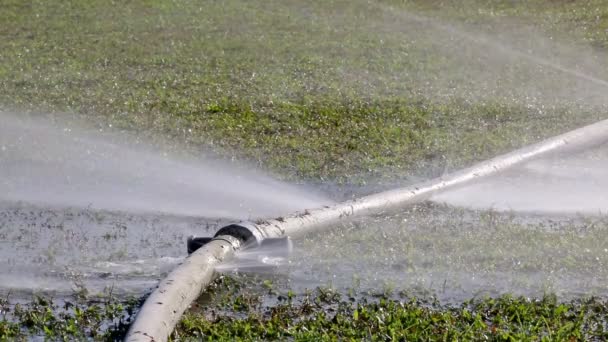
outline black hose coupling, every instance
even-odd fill
[[[198,237],[190,236],[187,240],[187,250],[189,255],[211,241],[222,236],[231,236],[237,239],[241,242],[242,249],[265,248],[271,249],[275,252],[278,251],[282,251],[281,254],[289,255],[293,248],[292,240],[288,237],[272,238],[265,238],[263,233],[253,222],[241,222],[225,226],[219,229],[213,237]]]

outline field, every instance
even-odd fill
[[[123,131],[181,154],[193,156],[211,152],[224,159],[236,159],[288,181],[325,189],[338,199],[430,178],[539,140],[608,117],[608,3],[604,0],[580,1],[395,1],[163,1],[157,0],[113,2],[95,0],[58,2],[3,0],[0,4],[0,111],[72,120],[93,129]],[[425,203],[418,210],[350,223],[331,231],[328,244],[334,247],[351,225],[362,227],[343,250],[318,248],[314,235],[296,244],[309,261],[302,269],[343,270],[337,280],[331,270],[308,285],[281,275],[223,276],[208,295],[183,319],[173,338],[256,339],[505,339],[596,340],[606,339],[606,295],[601,287],[575,279],[593,273],[597,279],[605,279],[604,218],[561,219],[505,217],[490,210],[468,210]],[[111,339],[121,334],[140,301],[109,297],[95,302],[85,296],[64,310],[42,298],[16,307],[1,300],[0,340],[45,335],[53,339],[92,336]],[[365,270],[336,260],[349,260],[377,236],[382,232],[397,237],[381,249],[387,255],[370,253]],[[504,280],[481,281],[480,290],[461,281],[472,272],[506,275]],[[560,286],[543,288],[529,274],[550,274]],[[403,275],[392,280],[388,274],[364,274],[366,269],[390,269]],[[408,250],[407,263],[389,259],[401,254]],[[488,247],[471,254],[464,253],[480,245]],[[420,212],[438,219],[430,222],[422,219]],[[534,240],[534,252],[522,247]],[[90,325],[78,326],[84,314]],[[424,278],[431,269],[438,278]]]

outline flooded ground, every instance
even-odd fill
[[[225,274],[243,270],[252,271],[262,278],[273,278],[278,275],[285,287],[300,292],[320,286],[329,286],[339,289],[355,288],[373,293],[388,291],[433,295],[447,302],[456,302],[480,295],[498,295],[506,292],[536,297],[550,291],[565,298],[608,294],[603,284],[608,280],[608,236],[604,233],[608,228],[608,218],[602,216],[588,217],[572,215],[550,216],[481,210],[477,211],[427,203],[398,213],[363,218],[335,227],[321,236],[314,234],[295,241],[294,252],[287,261],[277,259],[261,261],[264,256],[255,256],[259,262],[252,267],[251,259],[222,268]],[[13,298],[30,298],[33,293],[47,293],[57,297],[71,296],[82,290],[91,295],[110,290],[115,296],[141,295],[152,289],[163,276],[186,256],[185,239],[190,235],[210,235],[228,221],[163,215],[141,215],[73,209],[46,209],[20,204],[3,203],[0,212],[1,273],[0,292]]]
[[[291,266],[292,285],[296,284],[300,290],[317,286],[328,286],[344,290],[352,287],[373,293],[387,291],[396,293],[403,292],[420,296],[432,295],[445,302],[460,302],[476,296],[494,296],[506,293],[535,297],[552,292],[564,299],[595,295],[604,296],[608,295],[604,285],[608,278],[608,241],[605,233],[608,228],[608,219],[604,217],[556,216],[549,217],[482,210],[474,211],[427,203],[396,214],[365,218],[348,223],[328,233],[324,233],[322,239],[314,236],[297,242]]]
[[[78,291],[86,291],[91,295],[112,289],[114,295],[142,295],[155,286],[159,279],[182,260],[186,252],[185,242],[188,235],[210,234],[225,222],[217,219],[210,219],[148,214],[132,214],[88,209],[39,207],[18,203],[0,202],[0,294],[11,294],[12,298],[23,296],[29,299],[33,293],[49,293],[56,297],[69,296]]]
[[[603,215],[608,207],[607,194],[601,189],[607,189],[606,146],[574,155],[556,156],[530,162],[499,175],[435,197],[429,202],[401,211],[354,219],[337,225],[327,232],[313,234],[295,241],[295,250],[288,260],[275,259],[253,254],[246,260],[222,266],[221,273],[252,271],[263,277],[279,277],[286,287],[302,292],[322,285],[346,290],[353,287],[370,292],[393,291],[436,296],[446,302],[458,302],[475,296],[508,293],[536,296],[551,292],[566,298],[608,294],[604,285],[608,279],[608,218]],[[0,294],[28,298],[34,293],[48,293],[61,297],[84,291],[93,294],[111,290],[114,295],[143,295],[185,257],[187,235],[208,236],[230,220],[162,214],[125,212],[61,206],[35,205],[14,201],[2,201],[0,206]]]

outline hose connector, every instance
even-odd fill
[[[246,221],[242,222],[230,224],[219,229],[213,237],[217,237],[223,235],[228,235],[233,236],[241,241],[243,249],[259,247],[264,239],[263,235],[258,229],[254,223]]]
[[[234,237],[240,241],[242,249],[262,248],[272,249],[276,251],[281,250],[283,252],[279,254],[289,255],[293,249],[293,245],[291,239],[288,237],[274,238],[264,238],[263,234],[254,223],[245,221],[242,222],[230,224],[219,229],[213,237],[199,237],[189,236],[187,242],[187,248],[188,254],[190,254],[216,238],[223,236],[230,236]]]

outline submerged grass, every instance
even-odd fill
[[[325,231],[321,243],[315,235],[297,241],[291,268],[296,277],[309,280],[311,284],[331,284],[339,289],[350,283],[354,274],[362,288],[371,291],[378,287],[387,287],[395,289],[421,289],[425,292],[431,292],[444,302],[460,302],[477,295],[497,296],[505,292],[531,296],[541,296],[545,293],[554,293],[565,299],[594,295],[605,296],[604,283],[608,277],[608,252],[605,232],[608,227],[607,217],[583,217],[555,218],[490,211],[473,211],[428,203],[418,205],[398,213],[386,213],[377,217],[360,218]]]

